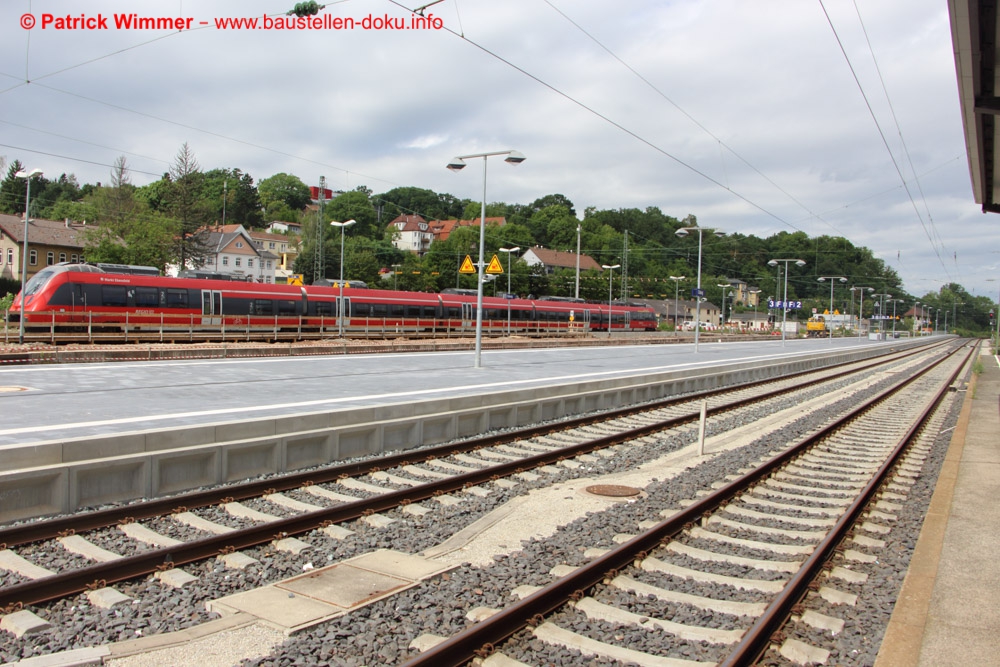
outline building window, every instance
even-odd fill
[[[11,265],[13,265],[14,261],[13,260],[13,249],[8,247],[7,252],[7,263]]]
[[[252,258],[248,258],[247,262],[247,266],[248,268],[252,268],[253,266],[253,260]]]
[[[236,244],[236,248],[240,249],[244,247],[244,244],[240,241],[239,240]]]
[[[47,253],[47,265],[50,266],[54,264],[55,262],[55,257],[54,252],[50,251],[48,252]]]
[[[271,260],[267,260],[266,263],[266,267],[267,269],[271,269],[272,267],[272,262]]]
[[[269,249],[275,249],[276,244],[272,241],[273,242],[269,242]]]
[[[222,259],[222,265],[224,266],[228,266],[228,259],[230,259],[226,256],[225,255]]]
[[[207,257],[206,258],[206,264],[210,265],[215,263],[215,257],[213,256],[209,256]]]
[[[59,261],[62,263],[67,261],[67,257],[66,253],[60,253],[59,257]]]
[[[29,251],[29,264],[33,266],[37,264],[37,251],[33,249]]]
[[[73,263],[75,263],[79,262],[79,256],[76,254],[72,254],[71,256],[71,260],[69,260]]]
[[[237,267],[241,266],[241,259],[240,257],[236,257],[235,260],[235,266]]]

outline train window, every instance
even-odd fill
[[[386,317],[388,312],[387,304],[372,304],[372,316],[377,317]]]
[[[277,309],[279,315],[296,315],[296,302],[288,300],[277,300]]]
[[[324,301],[322,302],[314,302],[315,308],[315,314],[319,316],[332,316],[334,312],[333,303],[331,302]]]
[[[119,307],[125,307],[127,304],[126,287],[122,286],[102,286],[102,303],[104,306]]]
[[[134,302],[137,307],[155,307],[159,306],[159,291],[157,288],[145,287],[136,287],[135,289]]]
[[[403,304],[389,304],[389,317],[403,317],[405,314],[405,310]]]
[[[271,315],[273,312],[273,302],[270,300],[258,299],[253,301],[253,313],[260,315]]]
[[[166,306],[174,308],[184,308],[188,307],[188,291],[185,289],[172,289],[168,288],[166,291]]]

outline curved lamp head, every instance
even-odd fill
[[[679,237],[685,237],[688,235],[688,231],[685,227],[680,229],[676,230],[675,234]]]
[[[356,223],[356,220],[352,219],[344,222],[331,221],[330,224],[331,226],[340,227],[342,228],[347,227]]]
[[[22,170],[15,173],[15,177],[20,178],[33,178],[37,176],[41,176],[44,172],[40,169],[36,168],[29,172]]]
[[[451,160],[446,166],[448,170],[454,171],[458,171],[464,168],[466,164],[463,159],[456,157]]]

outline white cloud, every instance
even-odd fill
[[[149,16],[189,16],[198,21],[281,13],[294,1],[99,0],[82,5],[74,0],[7,0],[0,7],[5,34],[0,51],[0,119],[32,128],[3,125],[1,153],[52,173],[75,172],[82,182],[107,180],[108,168],[58,157],[67,156],[109,165],[119,153],[129,152],[137,184],[154,180],[186,140],[204,167],[240,167],[259,179],[284,170],[313,183],[323,174],[340,189],[366,184],[377,192],[409,184],[476,199],[482,184],[468,173],[456,176],[443,168],[453,155],[516,148],[529,158],[517,168],[491,167],[487,198],[525,203],[555,191],[571,198],[577,209],[657,206],[678,218],[694,213],[703,223],[758,236],[801,229],[812,235],[841,235],[868,247],[899,271],[909,290],[919,294],[954,279],[980,294],[994,293],[998,218],[982,215],[972,200],[962,136],[947,6],[939,0],[892,0],[858,5],[907,148],[906,156],[853,4],[826,2],[836,37],[818,3],[730,0],[574,0],[507,0],[502,3],[441,2],[429,10],[452,30],[273,32],[203,28],[172,35],[153,32],[21,30],[22,14],[89,15],[134,12]],[[354,18],[409,15],[393,3],[354,0],[328,6],[327,15]],[[645,83],[601,47],[594,38],[642,75]],[[555,11],[553,4],[589,33],[593,40]],[[851,72],[837,42],[838,35],[855,71]]]

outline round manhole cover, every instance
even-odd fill
[[[640,491],[635,488],[622,485],[593,485],[585,488],[587,492],[595,495],[611,497],[629,497],[639,495]]]

